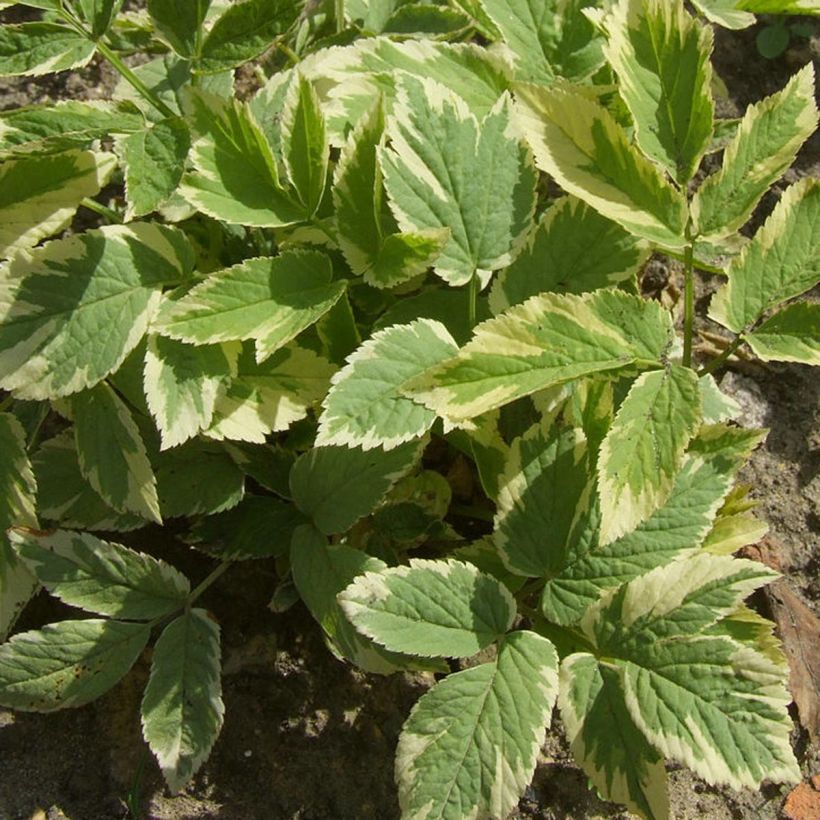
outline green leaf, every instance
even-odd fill
[[[116,510],[135,514],[161,524],[156,481],[140,432],[126,404],[107,383],[102,382],[91,389],[78,394],[72,398],[72,409],[75,420],[75,438],[81,471],[96,492]]]
[[[499,484],[494,541],[506,567],[517,574],[535,577],[548,577],[565,564],[571,531],[579,517],[585,515],[591,496],[589,455],[583,431],[544,422],[513,442]]]
[[[315,215],[324,195],[329,155],[329,149],[324,120],[318,97],[311,83],[298,73],[296,80],[290,84],[282,113],[281,132],[283,151],[282,157],[288,178],[305,210],[304,217],[308,221]]]
[[[358,576],[368,570],[376,571],[386,567],[385,563],[361,551],[344,545],[328,546],[326,537],[309,525],[300,527],[294,532],[290,555],[293,580],[303,601],[324,631],[334,651],[365,671],[377,674],[388,674],[413,665],[413,659],[385,650],[357,632],[345,616],[337,601],[337,595]]]
[[[219,388],[230,376],[235,365],[237,351],[228,345],[188,345],[163,336],[149,335],[144,367],[144,391],[151,414],[155,420],[161,436],[161,449],[168,449],[186,441],[211,424]]]
[[[126,226],[109,226],[51,243],[11,260],[0,295],[0,385],[21,398],[44,399],[64,396],[91,387],[116,370],[140,341],[160,302],[162,284],[174,283],[190,271],[194,256],[182,232],[147,222]]]
[[[558,689],[557,656],[551,642],[532,632],[519,630],[506,637],[495,660],[451,675],[438,683],[417,702],[404,726],[397,749],[396,776],[403,816],[461,820],[466,817],[505,817],[514,808],[534,772],[538,754],[543,743]]]
[[[425,35],[433,37],[443,37],[449,35],[454,35],[468,28],[470,22],[466,17],[454,10],[443,6],[429,5],[423,2],[402,4],[385,24],[384,31],[389,34],[410,35]]]
[[[147,9],[157,33],[181,58],[192,58],[196,56],[198,39],[201,33],[201,28],[212,0],[148,0]]]
[[[703,424],[716,424],[735,419],[741,414],[741,407],[732,397],[723,393],[719,388],[715,379],[711,374],[708,373],[700,377],[699,382],[700,390],[703,402]]]
[[[169,614],[182,607],[191,588],[185,576],[165,562],[115,543],[101,540],[89,534],[59,530],[44,536],[22,529],[10,530],[10,539],[20,557],[50,593],[67,604],[97,614],[128,620],[149,620]]]
[[[665,820],[670,816],[666,772],[663,759],[635,725],[625,705],[617,673],[593,656],[585,653],[576,653],[564,659],[561,664],[558,702],[574,758],[581,766],[603,799],[626,805],[631,812],[655,820]]]
[[[449,228],[443,228],[411,233],[400,233],[384,201],[383,179],[377,151],[383,144],[384,120],[383,105],[381,100],[361,118],[349,136],[335,169],[333,191],[338,243],[351,270],[358,275],[363,275],[366,282],[376,287],[392,287],[426,271],[433,263],[450,237]]]
[[[299,10],[299,5],[288,0],[246,0],[230,4],[216,20],[204,39],[196,68],[198,72],[209,74],[233,68],[259,56],[271,46],[276,37],[286,31],[294,20]]]
[[[697,633],[734,611],[743,598],[777,574],[754,562],[700,553],[659,568],[624,585],[591,608],[581,622],[582,629],[618,675],[629,714],[642,733],[659,752],[681,762],[712,783],[758,788],[764,779],[799,783],[800,773],[789,739],[792,723],[785,708],[791,699],[785,687],[787,671],[751,649],[729,638],[701,636]]]
[[[318,529],[327,535],[345,532],[358,520],[372,512],[390,489],[416,463],[425,442],[412,441],[386,452],[380,449],[365,451],[361,449],[333,446],[315,447],[298,458],[290,472],[290,486],[293,499],[299,509],[311,518]]]
[[[202,514],[213,514],[232,508],[241,501],[244,493],[244,475],[224,448],[216,443],[194,439],[180,446],[157,454],[154,460],[161,514],[164,519]]]
[[[526,244],[514,261],[495,278],[490,293],[490,308],[495,315],[542,292],[574,293],[579,294],[605,287],[633,278],[649,256],[649,248],[616,223],[604,217],[581,200],[570,196],[560,199],[551,206],[528,237]]]
[[[603,545],[633,530],[651,515],[669,496],[687,444],[700,425],[702,419],[701,400],[697,375],[689,368],[673,365],[643,374],[633,383],[602,444],[598,464],[598,487],[601,506],[600,540]]]
[[[125,170],[125,189],[127,205],[126,216],[128,220],[153,212],[175,192],[182,178],[185,162],[191,143],[191,137],[185,122],[180,118],[172,117],[158,122],[151,127],[134,133],[121,140],[118,144]]]
[[[62,621],[46,625],[41,629],[17,634],[0,647],[0,705],[23,711],[48,712],[63,708],[81,706],[104,694],[126,674],[146,645],[150,634],[150,627],[146,624],[93,619]]]
[[[356,351],[348,357],[346,366],[333,377],[333,386],[324,401],[316,443],[320,445],[341,444],[369,449],[380,446],[387,450],[421,436],[429,430],[435,419],[435,413],[400,394],[402,385],[436,364],[454,355],[459,349],[443,324],[421,319],[409,325],[399,325],[377,332]]]
[[[736,332],[747,331],[769,309],[810,289],[820,281],[820,244],[816,240],[820,226],[820,181],[807,177],[787,189],[763,226],[754,237],[732,261],[727,271],[729,279],[713,296],[709,309],[709,317]]]
[[[41,240],[62,230],[70,223],[83,198],[96,195],[109,178],[116,164],[114,156],[109,153],[86,151],[70,151],[49,156],[22,157],[2,163],[0,169],[0,258],[12,257],[18,252],[34,246]]]
[[[243,560],[285,556],[288,552],[293,532],[297,526],[304,523],[304,519],[293,505],[272,497],[246,495],[240,504],[230,510],[200,519],[193,527],[187,540],[209,554],[224,560]]]
[[[434,271],[451,285],[466,284],[476,272],[484,284],[492,271],[509,264],[531,224],[537,176],[528,151],[510,131],[511,109],[507,95],[480,121],[472,114],[464,101],[435,83],[404,76],[400,81],[394,116],[388,123],[389,148],[378,150],[390,207],[402,232],[440,230],[448,227],[452,235],[434,264]]]
[[[154,648],[150,675],[141,706],[143,736],[157,759],[169,789],[175,794],[191,779],[208,756],[222,726],[224,709],[221,693],[220,629],[204,609],[193,609],[176,619],[164,629]]]
[[[764,99],[748,108],[735,135],[726,148],[721,169],[706,179],[694,196],[692,203],[692,216],[699,234],[712,240],[731,235],[747,221],[760,198],[791,164],[799,148],[817,128],[818,113],[814,98],[814,66],[810,63],[790,79],[783,90]]]
[[[64,527],[99,530],[128,531],[144,526],[147,522],[143,517],[128,513],[120,513],[113,509],[94,491],[81,472],[72,429],[68,430],[43,444],[32,458],[32,464],[37,481],[39,514],[42,518],[60,523]]]
[[[90,61],[96,50],[95,43],[69,27],[49,22],[31,22],[14,25],[5,24],[0,27],[0,75],[7,76],[26,75],[35,76],[82,67]]]
[[[537,166],[552,176],[568,192],[582,199],[606,217],[618,223],[635,235],[671,248],[683,248],[687,213],[684,197],[666,181],[652,161],[639,152],[609,112],[581,92],[565,85],[555,84],[549,88],[527,85],[517,86],[516,94],[519,123],[534,153]]]
[[[209,216],[226,222],[259,227],[278,227],[299,222],[304,218],[303,209],[280,184],[276,161],[264,134],[247,105],[234,99],[224,99],[201,92],[189,96],[194,109],[196,138],[191,145],[190,158],[194,171],[184,174],[179,192],[190,204]]]
[[[35,509],[37,486],[26,448],[26,437],[25,430],[15,416],[9,413],[0,413],[0,451],[3,455],[0,461],[0,640],[4,640],[13,626],[20,612],[36,589],[36,580],[20,561],[7,543],[5,531],[14,524],[30,527],[38,527]]]
[[[682,187],[695,173],[712,137],[714,106],[710,90],[712,38],[711,29],[698,23],[687,13],[681,0],[619,0],[604,21],[609,37],[603,52],[619,78],[619,91],[633,118],[637,143],[648,157],[661,165]]]
[[[597,291],[583,296],[564,294],[541,294],[476,327],[474,337],[457,355],[405,387],[405,394],[420,401],[447,419],[459,423],[536,391],[595,373],[616,373],[632,366],[646,367],[654,365],[666,352],[673,338],[669,315],[656,304],[616,291]]]
[[[261,362],[313,324],[339,299],[345,288],[345,281],[332,281],[332,269],[329,257],[319,251],[286,251],[279,256],[272,258],[254,258],[212,275],[175,302],[166,303],[154,324],[154,330],[165,336],[195,344],[209,344],[223,341],[256,339],[257,361]]]
[[[282,447],[267,445],[258,445],[247,443],[236,442],[226,444],[225,449],[244,473],[251,477],[262,487],[269,490],[282,498],[290,500],[291,496],[289,485],[289,473],[296,458],[296,454]]]
[[[91,32],[95,40],[101,37],[108,29],[114,17],[119,13],[124,0],[76,0],[82,17],[86,21],[91,24]]]
[[[820,365],[820,304],[800,302],[788,306],[773,316],[746,337],[746,341],[758,357],[765,361],[788,361],[816,365]]]
[[[754,14],[739,10],[737,0],[693,0],[693,5],[710,21],[725,28],[737,30],[747,28],[757,22]]]
[[[706,540],[715,517],[730,489],[733,477],[759,439],[759,435],[726,427],[715,427],[703,438],[695,439],[676,477],[668,500],[633,531],[604,546],[599,546],[600,513],[595,503],[590,507],[589,514],[580,518],[564,553],[563,564],[553,567],[542,594],[541,607],[546,617],[554,622],[566,625],[578,621],[586,609],[606,590],[697,550]]]
[[[474,565],[452,560],[411,559],[409,565],[369,571],[355,579],[338,597],[343,612],[359,631],[390,650],[428,657],[467,657],[475,654],[503,636],[512,625],[517,612],[516,604],[507,588],[493,577],[480,572]]]
[[[64,100],[52,105],[34,105],[0,112],[0,157],[4,158],[27,153],[46,154],[58,152],[71,148],[88,147],[93,141],[114,133],[129,133],[143,128],[143,118],[137,109],[129,104],[98,101],[83,102],[70,100]]]
[[[312,406],[317,404],[326,393],[336,367],[310,351],[294,344],[278,350],[261,364],[256,363],[251,346],[245,345],[238,362],[236,373],[227,386],[218,394],[214,408],[214,421],[205,434],[212,438],[246,441],[262,444],[269,433],[286,430],[296,421],[305,417]]]
[[[818,13],[818,9],[814,0],[735,0],[737,6],[742,9],[762,14],[812,14],[816,16]]]
[[[590,0],[573,0],[563,2],[538,0],[482,0],[482,5],[512,51],[516,66],[516,79],[548,84],[558,75],[569,79],[580,80],[587,78],[603,64],[602,41],[591,22],[582,13],[582,8],[597,5]]]

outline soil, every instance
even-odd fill
[[[331,656],[301,603],[282,616],[266,608],[277,580],[274,568],[264,561],[236,566],[200,600],[222,624],[225,724],[209,759],[185,793],[171,797],[141,737],[138,708],[150,661],[147,652],[121,684],[93,705],[49,715],[0,713],[0,820],[97,820],[133,816],[163,820],[195,818],[297,820],[390,820],[399,816],[391,765],[398,734],[410,707],[433,679],[413,674],[378,679],[341,664]],[[733,365],[721,374],[723,388],[743,406],[742,424],[772,428],[767,440],[757,451],[740,479],[752,484],[790,586],[819,614],[820,610],[820,378],[806,366],[782,365],[748,368]],[[602,802],[586,787],[586,778],[573,764],[557,716],[532,781],[513,817],[565,820],[627,817],[619,808]],[[780,59],[766,60],[756,53],[753,30],[716,33],[715,65],[730,91],[719,112],[724,116],[739,116],[747,104],[782,87],[792,73],[811,58],[817,60],[819,37],[794,43]],[[790,789],[776,785],[738,792],[709,786],[674,765],[670,768],[672,811],[675,820],[780,818]],[[107,67],[94,63],[79,73],[33,80],[0,81],[0,109],[64,98],[91,99],[108,95],[116,79]],[[197,581],[209,571],[208,562],[162,530],[146,528],[136,536],[142,549],[165,556]],[[796,721],[792,739],[807,781],[785,807],[808,805],[800,820],[815,818],[809,778],[820,773],[820,750]],[[68,615],[68,610],[40,595],[27,610],[19,627],[30,628]],[[820,137],[815,135],[786,176],[786,183],[804,175],[820,176]],[[679,274],[675,267],[653,266],[652,275],[672,284]],[[754,220],[759,224],[777,197],[767,196]],[[713,287],[706,281],[701,302]]]

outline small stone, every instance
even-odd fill
[[[252,750],[248,749],[249,750],[245,750],[243,754],[245,758],[251,758],[253,754]]]

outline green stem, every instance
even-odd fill
[[[694,312],[695,308],[694,287],[694,269],[693,265],[695,240],[690,231],[690,225],[687,225],[686,236],[689,242],[685,249],[684,268],[684,329],[683,366],[692,367],[692,349],[694,329]]]
[[[112,209],[88,197],[86,197],[81,200],[81,205],[90,210],[104,217],[114,224],[121,224],[123,220],[122,216]]]
[[[345,5],[344,0],[335,0],[334,7],[334,13],[336,25],[336,32],[340,33],[344,30],[345,22]]]
[[[5,412],[10,406],[14,399],[12,395],[10,394],[0,401],[0,412]]]
[[[490,522],[494,522],[494,515],[490,510],[474,505],[461,505],[455,504],[450,507],[450,512],[458,517],[469,518]]]
[[[470,329],[474,328],[477,322],[477,307],[478,285],[479,282],[477,273],[474,273],[469,283],[468,304],[468,324]]]
[[[108,60],[121,76],[135,88],[139,94],[165,117],[172,117],[176,116],[175,112],[160,99],[156,95],[120,58],[111,48],[101,41],[96,44],[100,53]]]
[[[728,360],[731,355],[744,343],[745,339],[741,334],[719,355],[706,365],[699,371],[698,375],[702,376],[713,372]]]
[[[187,598],[186,605],[186,609],[190,607],[233,563],[230,559],[222,562],[201,582],[190,593]]]

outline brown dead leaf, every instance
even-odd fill
[[[787,797],[783,807],[783,815],[790,820],[817,820],[820,816],[820,793],[808,783],[803,782],[794,788]]]

